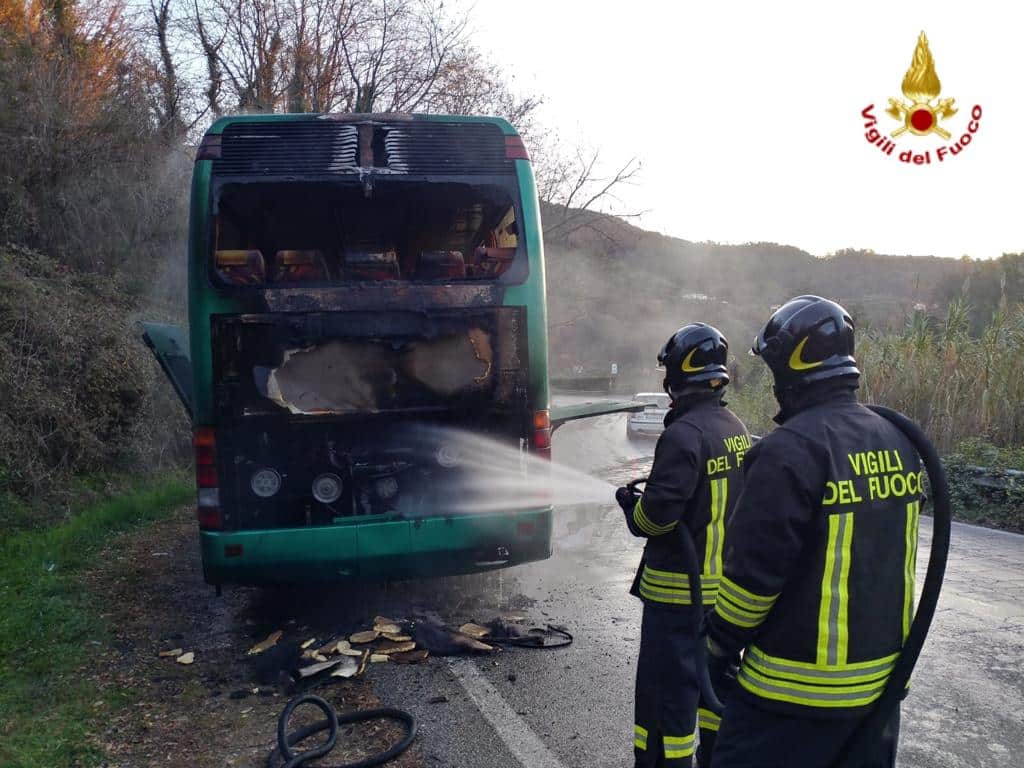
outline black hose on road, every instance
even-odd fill
[[[866,406],[893,424],[910,440],[921,457],[929,480],[933,503],[933,535],[927,571],[920,598],[910,630],[883,693],[852,735],[833,768],[852,768],[864,764],[873,742],[872,736],[883,730],[904,696],[913,670],[922,649],[935,613],[947,563],[951,532],[951,505],[945,472],[935,447],[916,423],[897,411],[881,406]]]
[[[390,762],[412,745],[417,733],[417,724],[412,715],[402,710],[391,708],[383,708],[353,712],[339,717],[332,705],[318,696],[306,694],[290,700],[279,717],[277,733],[278,747],[267,757],[266,768],[296,768],[330,753],[337,745],[338,726],[378,719],[390,719],[398,721],[404,725],[405,735],[399,742],[385,751],[359,761],[321,768],[370,768]],[[311,705],[320,709],[326,718],[288,733],[288,725],[296,709],[303,705]],[[328,730],[327,739],[312,749],[297,752],[293,747],[313,735]]]

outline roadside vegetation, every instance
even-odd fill
[[[863,401],[886,405],[907,414],[923,427],[945,457],[957,514],[962,520],[1024,533],[1024,478],[1012,473],[1024,470],[1024,303],[1011,308],[1001,300],[988,323],[972,333],[973,308],[960,297],[950,305],[943,319],[915,312],[899,330],[868,329],[860,335],[857,356],[862,370],[861,393]],[[730,402],[755,434],[770,430],[776,409],[767,368],[751,360],[742,388],[731,393]],[[980,473],[978,467],[992,471]]]
[[[130,691],[100,690],[90,680],[90,661],[100,655],[109,635],[100,614],[103,609],[83,588],[79,578],[110,538],[167,516],[191,498],[191,483],[181,474],[170,474],[151,480],[127,482],[118,497],[73,510],[67,521],[46,528],[18,533],[0,542],[0,702],[0,766],[82,766],[98,764],[102,756],[93,735],[109,713],[130,700]]]

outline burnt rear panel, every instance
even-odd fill
[[[460,471],[458,457],[447,455],[444,435],[454,429],[486,434],[512,446],[523,447],[530,432],[526,331],[522,307],[499,307],[429,312],[363,312],[222,316],[213,323],[215,399],[218,416],[218,451],[222,504],[228,529],[325,525],[353,516],[385,514],[407,516],[429,514],[443,504],[445,489],[453,487]]]

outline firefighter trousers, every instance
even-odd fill
[[[830,719],[796,716],[768,711],[759,707],[744,696],[733,696],[727,703],[714,748],[712,763],[713,768],[832,768],[848,739],[860,723],[863,716]],[[885,727],[874,736],[874,743],[867,759],[850,768],[895,768],[900,716],[898,708]]]
[[[693,761],[698,694],[695,659],[700,613],[688,606],[662,607],[645,602],[642,621],[640,651],[637,666],[635,701],[634,750],[636,768],[690,768]]]

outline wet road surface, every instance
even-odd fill
[[[533,620],[565,625],[576,636],[573,646],[560,650],[510,650],[494,657],[438,659],[417,668],[383,664],[375,679],[381,700],[411,710],[421,723],[420,748],[427,764],[461,768],[571,767],[618,768],[632,765],[632,700],[641,603],[627,594],[643,543],[628,535],[617,505],[557,508],[554,553],[551,559],[468,580],[449,579],[435,590],[438,612],[486,621],[502,606],[522,602]],[[947,578],[937,616],[904,705],[899,765],[903,768],[1024,766],[1024,536],[955,524]],[[654,442],[632,443],[625,438],[624,416],[616,415],[567,424],[554,433],[554,458],[616,484],[647,474],[653,453]],[[928,520],[922,520],[918,584],[922,582],[930,537]],[[444,595],[449,588],[476,594],[470,602]]]

